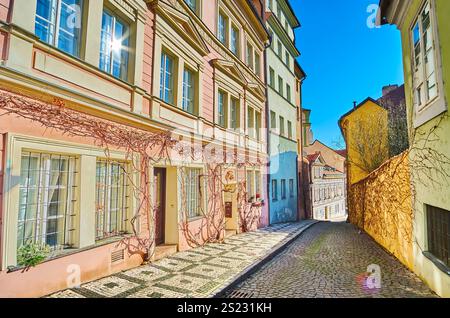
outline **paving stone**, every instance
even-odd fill
[[[194,297],[211,297],[218,291],[230,284],[232,280],[238,277],[246,268],[260,260],[261,256],[270,253],[273,247],[284,242],[290,237],[312,223],[310,220],[298,223],[278,225],[254,232],[235,236],[226,240],[225,244],[212,244],[188,251],[179,253],[151,264],[143,266],[117,274],[83,285],[79,289],[67,290],[48,296],[53,298],[93,297],[165,298]]]
[[[392,298],[409,297],[437,297],[416,275],[411,272],[396,259],[390,255],[368,236],[360,233],[354,226],[346,223],[320,223],[308,230],[284,251],[226,295],[233,298],[249,294],[256,298],[285,297],[308,298],[339,298],[386,297]],[[381,271],[381,288],[370,289],[367,285],[367,269],[370,264],[375,264],[379,266]]]

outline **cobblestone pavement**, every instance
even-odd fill
[[[48,296],[54,298],[102,298],[106,297],[117,298],[202,298],[211,297],[217,292],[226,286],[248,268],[269,254],[273,249],[294,237],[314,222],[310,221],[304,221],[299,223],[281,224],[254,232],[234,236],[226,240],[225,244],[212,244],[185,252],[181,252],[157,262],[117,274],[92,282],[83,285],[79,288],[67,290]]]
[[[321,223],[314,226],[304,233],[291,245],[279,255],[231,291],[227,296],[233,298],[329,298],[333,297],[346,298],[377,297],[435,297],[428,287],[418,278],[365,234],[359,234],[355,227],[346,223]],[[373,284],[366,285],[368,266],[372,264],[380,265],[381,273],[381,288],[377,290]]]

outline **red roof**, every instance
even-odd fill
[[[347,150],[345,149],[341,150],[335,150],[335,152],[344,157],[347,157]]]
[[[315,154],[311,154],[307,155],[307,158],[310,163],[315,162],[319,157],[321,155],[320,152],[316,152]]]

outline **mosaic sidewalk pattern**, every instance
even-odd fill
[[[78,298],[82,297],[89,298],[206,298],[211,297],[218,291],[227,286],[251,265],[257,263],[267,255],[278,245],[287,242],[314,221],[304,221],[299,223],[280,224],[254,232],[242,234],[228,238],[224,244],[212,244],[185,252],[181,252],[152,264],[146,265],[85,284],[76,289],[70,289],[48,296],[52,298]]]

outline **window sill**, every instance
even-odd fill
[[[104,71],[100,69],[98,65],[94,65],[84,60],[80,57],[73,55],[62,50],[57,47],[47,43],[37,38],[37,41],[35,43],[35,47],[47,53],[53,54],[55,56],[67,62],[71,62],[88,72],[95,73],[102,78],[110,81],[115,82],[126,88],[134,87],[134,85],[126,80],[122,79]]]
[[[129,235],[125,235],[120,237],[118,236],[113,237],[99,241],[98,241],[93,245],[87,247],[81,248],[69,248],[56,252],[45,260],[36,266],[36,267],[46,263],[76,254],[87,251],[91,250],[107,245],[119,242],[125,238],[129,237]],[[28,269],[24,266],[11,266],[7,268],[7,273],[12,273]]]
[[[197,120],[199,117],[198,115],[194,113],[194,114],[184,110],[183,109],[172,104],[168,103],[161,99],[156,97],[155,99],[157,99],[164,107],[168,108],[173,111],[190,118],[193,119]]]
[[[419,112],[414,105],[414,119],[413,124],[415,129],[416,129],[432,120],[448,110],[446,100],[442,97],[438,97],[433,100],[429,102],[426,106],[422,107]]]
[[[422,254],[428,259],[440,270],[449,276],[450,276],[450,267],[449,267],[440,260],[435,257],[434,255],[429,252],[423,252]]]
[[[198,216],[194,217],[189,218],[189,216],[187,220],[188,223],[192,223],[200,220],[206,218],[203,216]]]

